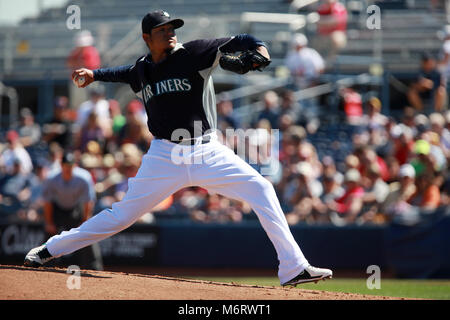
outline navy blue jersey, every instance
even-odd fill
[[[213,70],[218,64],[222,52],[233,52],[256,48],[264,43],[249,35],[240,35],[233,37],[216,39],[191,41],[184,44],[178,43],[165,60],[159,63],[154,63],[151,58],[151,54],[139,58],[134,65],[123,66],[114,68],[94,70],[94,80],[128,83],[135,93],[142,93],[142,98],[144,102],[148,117],[148,126],[151,133],[156,137],[171,140],[179,140],[182,135],[185,139],[187,134],[178,135],[173,133],[189,132],[189,137],[196,137],[211,129],[215,129],[217,120],[215,94],[211,74]]]

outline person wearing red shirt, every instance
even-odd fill
[[[94,39],[92,36],[90,31],[84,30],[77,35],[75,39],[75,48],[72,50],[67,59],[67,65],[71,70],[75,70],[81,68],[87,68],[92,70],[100,68],[101,64],[101,59],[98,51],[94,45]]]
[[[346,34],[348,16],[346,7],[337,0],[327,0],[318,7],[317,12],[320,16],[320,19],[317,25],[317,31],[318,35],[317,39],[318,51],[326,51],[328,57],[333,57],[337,52],[339,50],[345,47],[347,41]]]
[[[345,174],[345,179],[344,179],[346,187],[345,192],[341,197],[329,203],[328,204],[328,209],[332,211],[330,215],[330,219],[334,224],[341,225],[348,223],[353,223],[356,219],[362,208],[363,204],[364,189],[360,186],[361,176],[358,170],[354,169],[349,169]]]
[[[341,31],[345,32],[347,25],[347,11],[344,5],[336,0],[328,0],[319,6],[316,13],[319,13],[321,22],[319,22],[318,27],[318,33],[325,35],[329,35],[336,31]]]
[[[410,204],[418,207],[422,210],[428,212],[432,212],[438,208],[440,204],[440,192],[439,188],[436,183],[434,174],[431,172],[425,172],[416,177],[416,191],[408,201]]]
[[[360,161],[360,165],[358,169],[361,175],[366,176],[366,172],[371,165],[375,164],[378,166],[382,180],[385,181],[389,181],[390,177],[389,170],[385,161],[379,156],[377,154],[370,146],[364,146],[359,148],[355,151],[355,155],[357,156]]]
[[[405,125],[399,124],[392,128],[390,132],[390,137],[392,138],[393,146],[393,154],[396,159],[400,165],[402,165],[408,162],[414,148],[413,134],[411,129]]]
[[[69,55],[66,61],[66,65],[70,71],[70,75],[75,70],[81,68],[87,68],[93,70],[101,67],[101,60],[100,55],[94,44],[94,39],[90,31],[84,30],[75,35],[75,46]],[[73,108],[77,108],[80,104],[88,99],[86,90],[80,90],[71,80],[69,85],[71,106]]]

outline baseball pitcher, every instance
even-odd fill
[[[148,151],[144,156],[137,175],[129,180],[128,190],[122,201],[113,204],[111,209],[103,210],[79,226],[52,237],[43,245],[33,249],[26,255],[24,264],[28,266],[40,266],[50,260],[75,251],[111,236],[129,227],[141,216],[177,190],[190,186],[201,186],[209,191],[249,203],[275,248],[279,262],[278,276],[282,285],[291,285],[331,278],[332,270],[311,267],[291,233],[272,184],[226,146],[218,141],[216,131],[216,103],[211,73],[219,65],[225,69],[241,74],[256,70],[262,71],[270,62],[268,50],[263,42],[247,34],[208,40],[196,40],[182,44],[177,41],[175,30],[183,26],[185,21],[171,18],[167,12],[159,10],[146,14],[142,21],[142,37],[151,52],[131,65],[93,70],[83,68],[74,71],[72,77],[83,88],[95,81],[128,83],[133,91],[142,95],[148,117],[148,127],[154,138]],[[232,54],[241,51],[240,55]]]

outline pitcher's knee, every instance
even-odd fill
[[[258,177],[254,180],[255,184],[254,187],[261,193],[270,193],[274,192],[274,188],[271,182],[266,179],[262,176]]]

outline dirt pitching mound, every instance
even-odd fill
[[[363,295],[291,288],[246,285],[222,283],[198,280],[169,277],[102,271],[81,270],[79,278],[73,278],[74,274],[69,274],[66,269],[54,268],[29,268],[18,266],[0,265],[0,300],[117,300],[319,300],[323,299],[330,300],[372,300],[405,299],[367,295]]]

